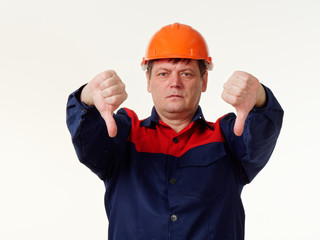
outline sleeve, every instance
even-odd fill
[[[67,114],[67,126],[69,130],[76,153],[80,162],[84,164],[102,180],[107,178],[111,178],[112,174],[120,168],[122,156],[131,126],[131,118],[126,113],[125,109],[120,109],[117,114],[113,114],[118,128],[118,132],[116,138],[109,138],[106,125],[98,110],[93,106],[88,106],[80,102],[80,94],[84,85],[80,89],[72,93],[68,98],[66,116]]]
[[[230,113],[223,117],[220,122],[221,131],[224,136],[227,146],[240,169],[240,182],[246,184],[252,181],[255,177],[267,163],[275,147],[281,129],[284,112],[270,89],[264,86],[267,94],[267,104],[262,108],[253,108],[246,120],[243,134],[239,137],[234,134],[233,130],[236,117],[235,113]]]

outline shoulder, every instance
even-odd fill
[[[138,119],[138,117],[136,113],[132,110],[128,108],[123,107],[125,108],[120,108],[117,112],[117,114],[122,115],[126,115],[132,119]]]
[[[216,130],[219,130],[220,132],[221,128],[221,127],[225,126],[223,125],[228,125],[235,120],[236,116],[234,113],[230,113],[226,114],[217,119],[215,122],[207,122],[207,124]]]
[[[236,117],[237,116],[233,113],[229,113],[224,115],[219,118],[214,122],[207,122],[207,125],[214,130],[214,134],[217,136],[220,136],[222,142],[226,141],[230,133],[233,133],[233,128]]]
[[[120,118],[118,119],[124,118],[128,120],[126,121],[130,121],[130,123],[131,127],[136,128],[138,128],[143,120],[140,120],[138,116],[134,110],[127,108],[126,109],[125,107],[118,110],[116,116],[115,114],[115,118]]]

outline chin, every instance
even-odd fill
[[[185,112],[186,110],[184,107],[180,106],[171,106],[167,108],[167,112],[172,113],[178,113]]]

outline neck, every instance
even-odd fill
[[[158,112],[159,119],[168,125],[177,133],[178,133],[188,126],[192,121],[193,115],[194,117],[195,112],[190,113],[188,114],[178,113],[174,113],[162,114]]]

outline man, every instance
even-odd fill
[[[96,76],[86,85],[70,95],[67,108],[67,122],[79,160],[87,166],[103,180],[106,186],[105,205],[109,221],[109,239],[128,239],[133,240],[168,239],[181,240],[190,239],[239,240],[244,239],[244,212],[240,196],[243,186],[251,181],[267,162],[274,148],[281,128],[283,113],[282,109],[270,90],[259,83],[258,79],[248,73],[237,71],[225,82],[222,98],[236,109],[237,115],[230,113],[220,118],[214,123],[206,121],[198,104],[202,93],[206,91],[208,78],[208,70],[212,70],[212,62],[204,39],[197,31],[186,25],[176,23],[164,27],[155,34],[149,44],[141,66],[146,69],[147,87],[152,96],[154,105],[151,116],[141,121],[133,111],[122,107],[116,114],[112,113],[128,98],[124,84],[114,71],[106,71]]]

